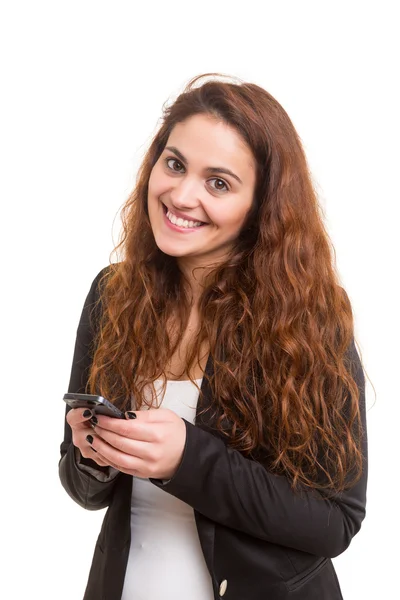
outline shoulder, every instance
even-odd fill
[[[100,270],[93,280],[86,298],[84,305],[79,327],[81,329],[90,329],[96,332],[102,312],[102,292],[109,276],[114,273],[119,263],[108,265]]]
[[[93,280],[89,292],[88,297],[89,303],[94,304],[99,300],[102,290],[108,279],[118,268],[119,263],[114,263],[106,266],[101,269]]]

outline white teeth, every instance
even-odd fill
[[[170,221],[171,222],[179,227],[186,228],[191,228],[198,227],[203,224],[201,223],[203,222],[198,222],[185,220],[177,217],[168,210],[166,214],[167,217]]]

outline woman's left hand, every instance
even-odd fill
[[[186,427],[184,421],[174,412],[168,409],[158,408],[126,413],[126,420],[96,415],[98,423],[93,426],[94,435],[91,447],[103,461],[124,473],[142,478],[169,479],[174,475],[181,461],[186,440]],[[136,418],[128,417],[136,414]]]

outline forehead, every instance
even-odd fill
[[[245,170],[255,171],[255,161],[251,150],[236,129],[223,121],[207,115],[195,115],[176,125],[171,132],[166,145],[176,147],[185,157],[189,163],[201,163],[204,167],[217,166],[229,168],[234,171]]]

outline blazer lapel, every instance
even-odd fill
[[[214,548],[215,532],[215,523],[194,509],[194,514],[199,538],[206,563],[211,574],[213,573]],[[204,412],[204,410],[210,407],[212,403],[212,393],[207,379],[204,376],[201,388],[203,395],[203,399],[199,398],[196,412],[195,425],[210,432],[216,432],[212,425],[211,410]],[[214,364],[210,354],[206,365],[205,372],[207,375],[212,376],[214,369]],[[214,587],[218,584],[214,581]]]

